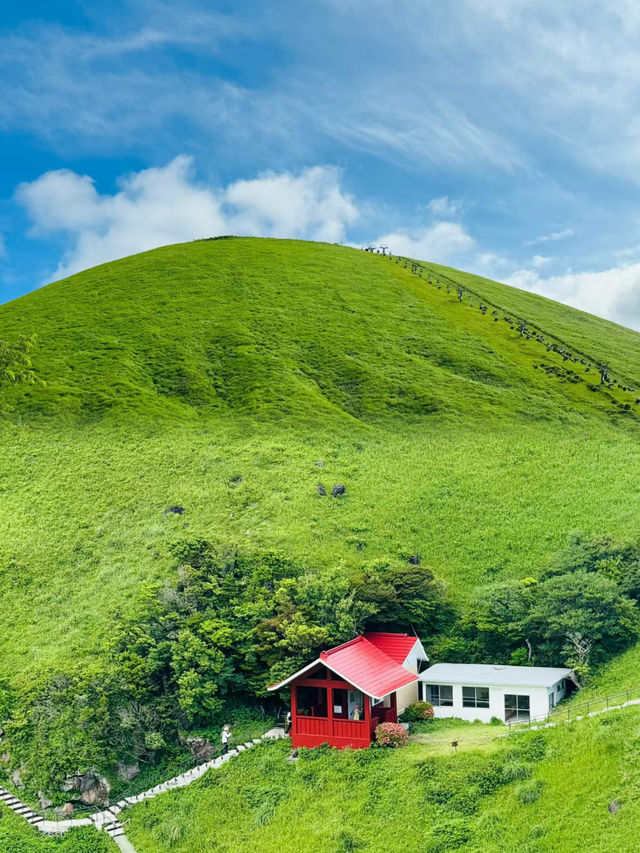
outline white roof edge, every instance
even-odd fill
[[[267,690],[272,691],[278,690],[286,685],[296,678],[303,674],[315,666],[322,662],[320,658],[318,658],[289,677],[282,681],[277,684],[268,687]]]
[[[406,664],[409,657],[413,652],[415,648],[416,643],[418,644],[421,652],[425,659],[429,662],[429,658],[427,653],[419,637],[415,636],[414,638],[415,640],[414,644],[409,652],[405,658],[402,665]]]

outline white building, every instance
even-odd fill
[[[433,705],[435,717],[455,717],[471,721],[478,720],[488,723],[494,716],[507,723],[542,718],[575,686],[573,672],[566,668],[488,665],[438,663],[420,673],[419,697]]]

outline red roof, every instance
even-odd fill
[[[418,679],[417,675],[407,670],[365,637],[359,636],[349,642],[321,654],[321,660],[344,679],[369,695],[375,697],[382,697]]]
[[[365,632],[364,637],[382,651],[398,663],[403,665],[419,638],[410,635],[384,632]]]
[[[380,698],[418,680],[418,676],[404,667],[395,659],[380,648],[377,643],[377,638],[381,636],[389,638],[394,635],[376,635],[376,643],[370,640],[368,635],[358,637],[333,649],[321,653],[320,658],[282,682],[271,686],[269,690],[279,689],[314,668],[318,663],[322,663],[341,678],[371,697]],[[417,639],[413,638],[411,648]],[[397,635],[402,639],[404,635]]]

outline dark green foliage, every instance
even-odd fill
[[[143,591],[135,616],[115,619],[108,644],[109,667],[53,677],[41,689],[18,700],[5,688],[0,694],[13,765],[21,765],[28,789],[55,791],[70,770],[98,767],[108,771],[118,759],[148,764],[174,755],[188,731],[210,730],[218,743],[218,728],[224,721],[238,722],[234,705],[255,704],[257,696],[272,704],[277,698],[266,694],[267,685],[301,667],[319,654],[321,648],[347,641],[370,624],[393,624],[408,630],[410,612],[419,631],[431,632],[438,607],[444,604],[442,587],[427,567],[400,564],[371,565],[363,573],[330,569],[302,575],[300,567],[280,554],[215,547],[206,540],[177,541],[170,549],[177,564],[173,581]]]
[[[517,793],[518,798],[523,805],[530,805],[536,802],[539,798],[542,791],[542,782],[539,780],[530,780],[519,786]]]
[[[572,546],[539,581],[529,578],[501,582],[486,587],[476,593],[465,617],[468,635],[481,643],[484,653],[505,663],[556,665],[561,661],[574,668],[579,675],[587,675],[592,664],[600,663],[629,646],[640,632],[640,617],[635,598],[630,596],[634,584],[633,571],[637,566],[637,549],[617,547],[609,541],[604,549],[598,542],[591,545],[575,540]],[[625,570],[625,563],[630,566],[629,576]]]

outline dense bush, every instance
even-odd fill
[[[152,763],[177,753],[186,733],[209,731],[227,721],[235,722],[238,705],[274,702],[265,687],[314,659],[322,648],[344,642],[368,627],[405,630],[410,619],[422,633],[432,633],[446,610],[443,589],[427,567],[376,562],[352,571],[344,568],[304,573],[301,567],[279,553],[243,553],[233,549],[217,548],[203,539],[176,543],[171,549],[177,566],[174,581],[143,590],[135,617],[116,617],[108,646],[110,665],[52,677],[41,690],[18,698],[0,684],[0,723],[5,726],[12,766],[22,766],[24,781],[30,789],[55,792],[64,776],[78,768],[107,770],[118,761]]]
[[[434,713],[433,706],[429,703],[425,701],[418,701],[406,707],[400,716],[401,722],[416,722],[428,720],[434,718]]]
[[[408,742],[408,733],[402,726],[396,723],[386,722],[378,725],[375,730],[375,738],[378,745],[386,747],[398,747],[405,746]]]

